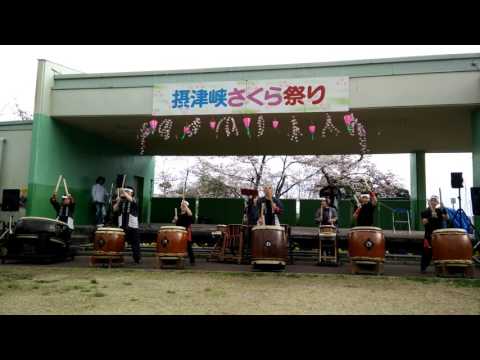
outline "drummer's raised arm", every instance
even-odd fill
[[[372,190],[371,194],[370,192],[371,200],[372,205],[376,206],[377,204],[377,199],[376,195]]]

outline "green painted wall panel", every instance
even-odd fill
[[[151,207],[152,211],[151,216],[151,223],[170,223],[174,216],[174,208],[180,209],[180,205],[182,198],[156,198],[151,199]],[[195,202],[195,198],[186,198],[187,202],[188,201],[194,217],[196,216]]]
[[[151,185],[150,181],[154,176],[154,157],[147,156],[143,157],[134,155],[123,149],[121,145],[114,144],[97,136],[56,121],[47,116],[35,113],[32,137],[32,151],[29,176],[29,198],[27,212],[29,216],[53,217],[54,213],[49,202],[49,198],[61,173],[66,179],[69,190],[76,199],[78,203],[74,222],[78,225],[91,224],[93,220],[93,213],[90,201],[90,190],[99,174],[107,179],[106,185],[110,190],[110,184],[115,181],[117,174],[127,173],[127,184],[133,184],[134,176],[144,177],[143,206],[142,211],[146,216],[140,221],[147,222],[150,211]],[[63,192],[63,186],[60,191]]]
[[[199,200],[198,212],[200,222],[202,217],[206,218],[208,224],[236,224],[241,223],[244,203],[243,199],[204,198]],[[280,217],[281,223],[285,224],[303,226],[315,226],[314,219],[315,212],[319,205],[319,200],[300,200],[300,215],[298,223],[296,220],[296,200],[282,200],[285,208],[284,214]],[[410,209],[410,200],[386,199],[382,199],[375,212],[374,221],[374,226],[378,226],[384,229],[392,229],[392,213],[391,209],[398,208]],[[180,203],[181,198],[152,198],[152,211],[151,218],[153,223],[163,223],[172,221],[174,211],[174,207]],[[352,215],[354,207],[352,201],[347,199],[340,201],[339,210],[339,226],[342,228],[351,228],[354,224]],[[191,208],[195,216],[195,199],[186,199],[191,203]],[[407,229],[399,224],[398,229]]]
[[[199,223],[202,218],[207,218],[208,223],[217,224],[241,224],[243,219],[244,199],[227,199],[205,198],[199,198]]]

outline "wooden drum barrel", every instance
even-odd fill
[[[95,234],[94,247],[94,251],[98,252],[113,253],[120,253],[124,252],[125,248],[125,234],[122,228],[115,228],[103,227],[96,230]]]
[[[284,226],[265,225],[261,226],[254,226],[252,229],[252,265],[280,265],[285,266],[288,258],[288,241],[286,236]]]
[[[349,255],[352,261],[372,261],[383,262],[385,257],[385,238],[382,229],[375,227],[369,227],[359,226],[351,229],[348,234],[348,247]]]
[[[455,262],[468,264],[473,262],[472,261],[473,250],[471,241],[467,233],[464,229],[456,228],[452,228],[448,229],[439,229],[434,231],[432,235],[432,257],[435,262],[448,262],[455,263]]]
[[[157,255],[160,257],[183,257],[187,256],[187,232],[184,227],[176,226],[162,226],[158,232],[157,237]]]

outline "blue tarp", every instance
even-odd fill
[[[456,214],[457,210],[455,209],[450,208],[446,208],[448,214],[449,220],[449,227],[465,229],[468,233],[473,234],[473,229],[466,214],[462,212],[462,214],[456,216]]]

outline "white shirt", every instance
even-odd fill
[[[103,186],[99,184],[96,184],[92,186],[91,194],[92,198],[93,201],[96,202],[104,203],[105,202],[106,194],[107,196],[104,186]]]

